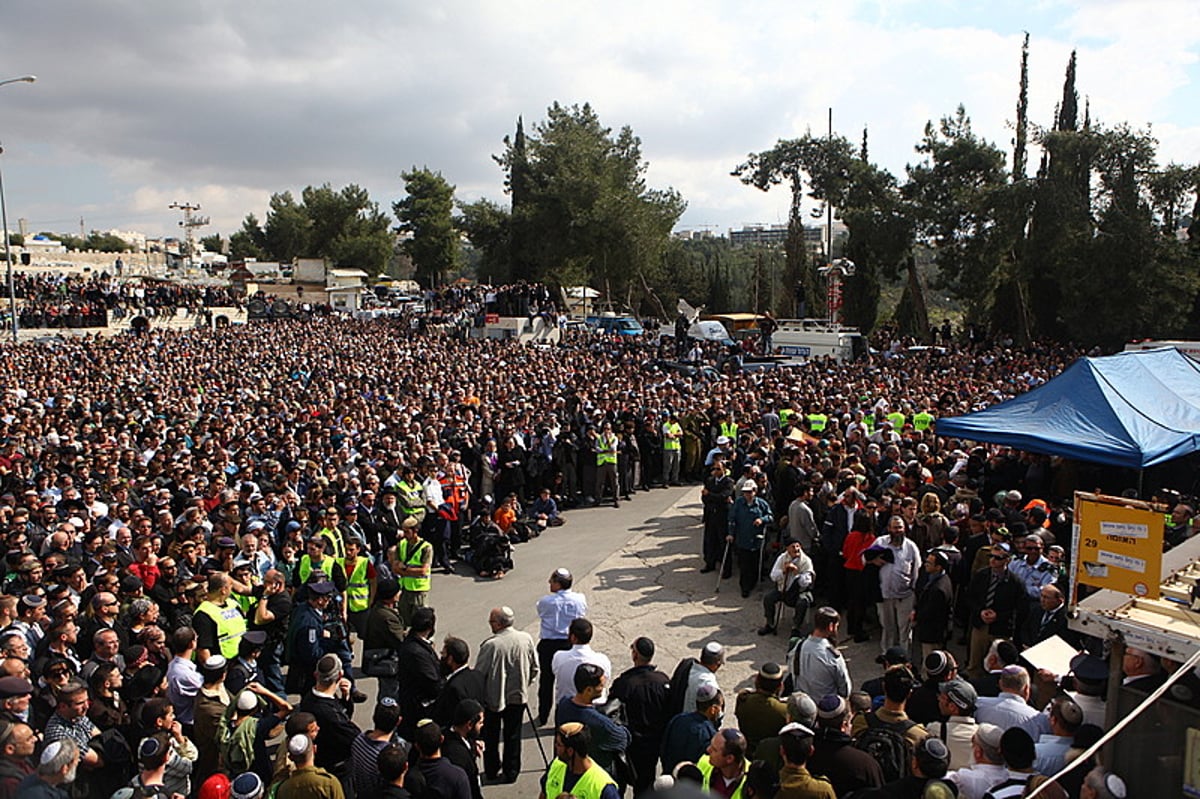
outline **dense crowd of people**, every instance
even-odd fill
[[[398,319],[319,318],[221,330],[170,331],[7,348],[0,369],[0,519],[7,544],[0,612],[0,797],[198,796],[204,799],[364,795],[481,797],[485,782],[513,782],[520,767],[520,726],[526,713],[555,726],[553,761],[542,781],[545,796],[613,797],[620,788],[650,789],[659,771],[725,796],[835,796],[869,788],[879,796],[916,796],[935,779],[970,797],[1020,795],[1048,736],[1062,757],[1098,719],[1083,664],[1068,695],[1051,676],[1021,670],[1013,653],[1064,629],[1061,588],[1070,468],[1050,458],[936,439],[935,419],[985,406],[1049,381],[1080,353],[1061,347],[978,346],[948,353],[892,347],[853,364],[815,363],[766,371],[682,372],[664,366],[654,341],[573,334],[556,348],[463,338]],[[703,482],[705,572],[738,570],[746,598],[770,567],[762,635],[775,634],[788,607],[794,642],[786,665],[764,664],[752,692],[736,699],[737,726],[722,725],[721,646],[712,642],[668,677],[653,667],[653,640],[631,642],[632,668],[611,681],[611,660],[591,650],[587,605],[566,568],[551,574],[538,642],[517,628],[518,613],[505,606],[486,610],[493,635],[475,651],[453,634],[436,644],[436,611],[425,603],[434,575],[466,564],[497,578],[513,566],[502,545],[563,521],[564,511],[687,480]],[[842,626],[863,640],[879,625],[885,673],[856,693],[832,645]],[[536,313],[553,306],[543,287],[464,291],[452,301]],[[361,673],[380,682],[369,730],[354,725],[353,707],[365,699],[352,667],[354,638],[362,640]],[[1117,797],[1119,777],[1080,767],[1071,796]],[[970,645],[965,682],[946,648],[958,638]],[[1162,675],[1162,665],[1142,652],[1146,673]],[[621,711],[600,712],[609,695],[622,699]],[[906,665],[913,640],[924,672]]]
[[[179,283],[121,278],[103,271],[87,273],[14,273],[14,289],[18,304],[18,320],[22,329],[100,327],[108,325],[110,316],[117,318],[131,314],[172,315],[178,312],[193,313],[205,308],[237,306],[241,304],[237,295],[227,286],[198,286]]]

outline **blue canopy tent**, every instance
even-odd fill
[[[937,435],[1003,444],[1031,452],[1061,456],[1082,461],[1141,470],[1200,450],[1200,364],[1170,347],[1103,357],[1083,357],[1050,382],[1012,399],[971,414],[937,420]]]

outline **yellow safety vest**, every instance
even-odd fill
[[[813,432],[823,432],[825,429],[829,418],[825,414],[819,413],[812,413],[807,416],[810,426],[810,430]]]
[[[195,612],[202,613],[212,619],[216,626],[219,647],[222,655],[228,660],[232,660],[238,656],[239,643],[247,628],[246,619],[237,603],[231,599],[226,601],[225,606],[219,606],[209,600],[202,601]]]
[[[793,411],[789,408],[784,408],[779,411],[780,425],[786,425],[793,414]]]
[[[928,429],[933,422],[935,417],[931,414],[923,411],[914,415],[913,419],[914,429],[918,431],[924,431]]]
[[[598,466],[617,463],[617,439],[615,435],[609,436],[600,435],[597,440],[598,442],[597,458],[596,462]]]
[[[425,512],[425,494],[422,484],[418,482],[411,483],[401,480],[398,485],[400,492],[400,498],[403,512],[409,516],[417,516],[423,519]]]
[[[663,449],[674,451],[681,449],[681,441],[679,438],[669,439],[664,436],[663,445]],[[682,427],[677,423],[668,423],[663,425],[664,433],[668,433],[677,436],[682,436]]]
[[[408,539],[401,539],[397,544],[397,558],[405,566],[421,566],[422,554],[428,549],[432,549],[428,541],[419,541],[412,553],[407,552]],[[431,580],[429,575],[419,577],[401,576],[400,581],[402,590],[412,592],[426,592],[430,590]]]
[[[886,418],[892,423],[893,429],[898,432],[902,429],[906,418],[903,413],[894,412],[887,415]]]
[[[244,615],[248,618],[256,602],[255,597],[244,595],[234,592],[230,596],[238,605]]]
[[[719,426],[720,435],[724,435],[730,439],[732,443],[736,444],[738,433],[738,425],[733,422],[722,422]]]
[[[866,427],[869,434],[873,433],[875,429],[875,414],[870,414],[864,415],[862,422]]]
[[[343,537],[339,529],[325,527],[318,532],[318,536],[326,540],[329,555],[341,565],[345,566],[345,549]]]
[[[601,767],[593,763],[579,778],[571,790],[571,795],[584,799],[599,799],[604,788],[609,785],[616,785],[615,780]],[[550,797],[556,797],[563,793],[563,788],[567,772],[567,764],[556,758],[551,764],[548,770],[545,787],[545,796]]]
[[[697,768],[701,771],[703,776],[702,783],[702,789],[705,793],[709,793],[711,777],[714,768],[709,759],[708,755],[704,754],[696,764]],[[746,774],[750,766],[750,761],[745,760],[742,771],[742,777],[737,787],[731,797],[731,799],[741,799]]]
[[[306,554],[301,557],[299,565],[297,567],[301,585],[307,583],[309,577],[313,570],[313,566],[310,555]],[[333,556],[325,555],[322,559],[319,568],[332,582],[332,568],[334,561]]]
[[[367,576],[367,569],[369,562],[367,558],[359,556],[352,572],[348,577],[347,590],[347,607],[350,612],[366,611],[369,606],[369,586]]]

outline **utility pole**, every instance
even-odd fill
[[[184,245],[180,255],[186,259],[186,263],[190,265],[192,255],[195,251],[195,229],[210,224],[210,219],[206,216],[193,216],[193,212],[199,211],[201,207],[197,204],[175,202],[167,207],[182,211],[183,219],[179,224],[184,230]]]

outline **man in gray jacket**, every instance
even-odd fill
[[[488,779],[500,778],[507,783],[515,782],[521,770],[521,725],[528,704],[529,692],[538,675],[537,651],[532,636],[514,628],[514,611],[506,606],[490,610],[488,622],[493,634],[479,645],[476,668],[485,678],[484,771]],[[502,758],[500,750],[501,739],[504,747]]]

